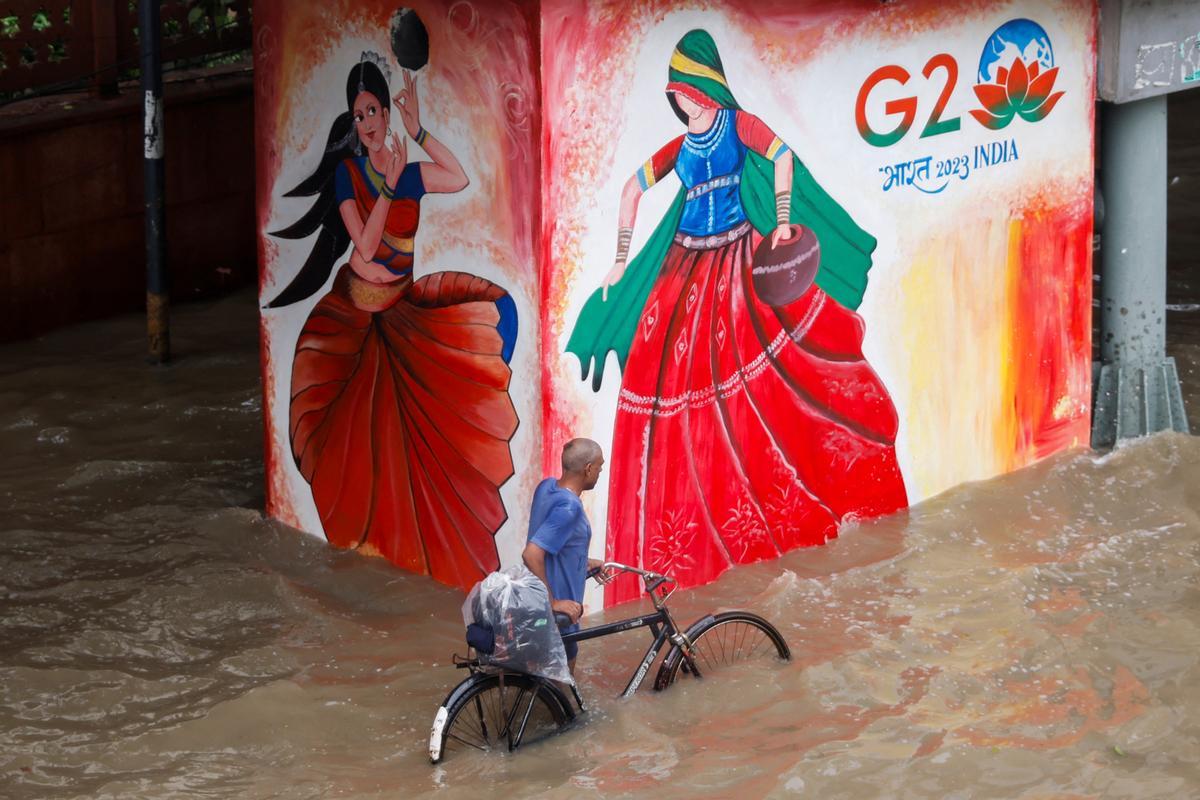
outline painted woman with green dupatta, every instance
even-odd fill
[[[731,91],[714,40],[705,30],[692,30],[680,40],[671,57],[665,96],[688,131],[661,148],[630,179],[622,193],[616,262],[602,285],[587,301],[568,343],[599,390],[607,351],[615,351],[623,372],[612,449],[606,557],[672,575],[685,585],[708,583],[730,566],[770,558],[797,547],[820,544],[835,536],[840,520],[886,514],[908,504],[894,449],[898,420],[889,393],[862,355],[863,321],[854,311],[861,301],[875,243],[819,185],[795,155],[761,120],[740,108]],[[793,302],[773,307],[758,297],[751,282],[751,255],[766,236],[773,246],[788,235],[791,222],[811,228],[821,244],[821,262],[814,286]],[[683,184],[678,196],[641,251],[627,262],[639,198],[674,170]],[[637,598],[640,586],[629,576],[606,587],[606,605]]]

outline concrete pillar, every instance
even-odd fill
[[[1169,429],[1187,431],[1178,376],[1173,359],[1165,358],[1166,282],[1166,190],[1167,104],[1165,95],[1119,104],[1103,103],[1100,139],[1105,217],[1101,237],[1100,340],[1101,361],[1096,372],[1092,442],[1094,447],[1108,447],[1120,440]]]
[[[1166,95],[1122,104],[1102,104],[1101,154],[1106,216],[1102,237],[1101,265],[1101,358],[1103,363],[1143,364],[1160,360],[1165,353],[1167,134]]]

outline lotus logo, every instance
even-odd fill
[[[970,114],[981,124],[992,130],[1004,129],[1017,115],[1030,123],[1039,121],[1047,116],[1065,92],[1052,92],[1058,73],[1049,37],[1037,23],[1027,19],[1013,19],[994,31],[985,46],[979,68],[979,82],[973,89],[984,108],[971,110]]]

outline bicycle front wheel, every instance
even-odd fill
[[[454,752],[468,750],[487,752],[500,749],[509,751],[558,731],[567,724],[574,715],[564,697],[543,680],[519,673],[479,674],[471,679],[461,692],[456,691],[438,711],[430,737],[430,758],[432,763],[438,763]]]
[[[780,633],[772,624],[757,615],[746,612],[726,612],[706,617],[693,624],[686,634],[692,644],[691,655],[700,678],[706,678],[740,665],[767,665],[790,659],[790,649]],[[655,690],[665,689],[681,675],[693,675],[693,670],[680,647],[672,646],[660,667],[655,684]]]

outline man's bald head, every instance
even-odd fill
[[[603,460],[602,449],[596,442],[585,438],[577,438],[569,441],[564,447],[562,453],[562,468],[564,476],[569,475],[583,475],[589,464],[600,465]]]

